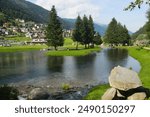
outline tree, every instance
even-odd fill
[[[81,28],[82,34],[82,44],[86,45],[85,46],[86,49],[87,47],[87,43],[89,45],[90,41],[89,37],[90,39],[89,34],[90,32],[88,18],[87,19],[86,15],[84,15],[83,19],[82,23],[83,21],[83,24]]]
[[[150,5],[150,0],[135,0],[135,1],[130,3],[130,5],[126,8],[124,9],[127,10],[132,10],[136,7],[141,8],[141,5],[144,4]]]
[[[2,26],[5,21],[5,16],[1,11],[0,13],[0,26]]]
[[[102,41],[101,36],[97,31],[96,34],[94,36],[93,43],[97,45],[103,44],[102,43]]]
[[[94,27],[93,19],[92,18],[90,14],[89,19],[89,42],[93,44],[94,34],[95,34]]]
[[[120,22],[119,24],[118,22],[118,32],[117,36],[118,34],[117,38],[118,44],[120,44],[127,45],[125,44],[129,45],[130,36],[127,29],[125,25],[123,27]]]
[[[147,13],[147,17],[148,21],[146,24],[146,32],[148,36],[149,40],[150,38],[150,9]]]
[[[63,34],[62,27],[57,15],[57,13],[55,9],[55,6],[52,6],[52,8],[50,12],[50,17],[49,22],[47,27],[47,31],[46,35],[47,39],[47,45],[50,46],[54,46],[54,47],[56,51],[58,46],[63,46],[64,42],[63,36],[62,36]]]
[[[75,24],[75,28],[73,34],[73,40],[77,42],[76,49],[78,49],[78,43],[81,42],[82,42],[82,29],[81,31],[82,24],[82,20],[80,16],[78,16]]]
[[[118,45],[116,44],[118,43],[116,39],[118,33],[118,29],[117,22],[115,18],[114,17],[108,26],[107,31],[106,29],[105,40],[106,43],[114,44]]]
[[[89,20],[85,14],[82,20],[80,16],[78,16],[75,24],[75,28],[73,34],[73,40],[77,42],[76,50],[77,48],[78,50],[78,42],[79,42],[84,45],[85,45],[85,47],[86,49],[88,44],[88,49],[91,42],[93,45],[94,33],[95,35],[94,26],[93,20],[91,16],[89,16]]]
[[[121,23],[118,23],[115,18],[113,18],[109,25],[105,35],[105,42],[109,43],[113,45],[113,44],[117,45],[120,44],[127,45],[125,44],[129,45],[130,36],[126,27],[127,26],[122,26]]]
[[[127,44],[128,46],[130,43],[131,35],[130,37],[129,32],[125,25],[124,26],[124,40],[122,42],[123,45]]]

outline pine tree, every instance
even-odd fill
[[[112,44],[118,45],[119,44],[120,44],[127,45],[125,44],[129,45],[130,40],[130,36],[126,27],[127,26],[122,26],[121,23],[119,23],[113,18],[110,24],[109,25],[105,35],[105,42]]]
[[[108,27],[106,31],[105,37],[105,41],[108,43],[117,45],[117,43],[118,43],[116,39],[118,32],[118,27],[117,22],[115,18],[114,17],[108,26]]]
[[[80,16],[78,16],[75,24],[75,28],[73,34],[73,40],[77,42],[76,49],[78,49],[78,43],[81,42],[82,42],[82,29],[81,31],[82,24],[82,20]]]
[[[89,39],[90,43],[92,43],[93,45],[94,33],[95,35],[94,26],[93,20],[90,14],[89,19]]]
[[[89,33],[90,32],[89,29],[88,17],[87,19],[86,15],[84,15],[83,20],[83,24],[81,28],[82,34],[82,44],[86,45],[85,46],[86,49],[87,47],[87,43],[89,46],[90,40],[89,37],[90,39]]]
[[[102,43],[102,41],[101,36],[97,31],[95,35],[94,34],[93,43],[97,45],[103,44]]]
[[[0,26],[2,26],[5,21],[5,16],[1,11],[0,13]]]
[[[128,30],[124,24],[124,40],[122,42],[123,45],[127,45],[125,44],[129,45],[130,44],[130,40],[131,38],[129,34]]]
[[[62,35],[63,33],[60,21],[59,21],[56,10],[55,11],[55,6],[52,6],[52,8],[50,12],[50,16],[49,23],[47,29],[47,35],[46,33],[47,41],[47,45],[50,46],[54,46],[54,47],[56,51],[58,46],[63,46],[64,42],[63,36]]]
[[[150,38],[150,9],[147,13],[147,17],[148,21],[146,24],[146,30],[149,40]]]
[[[117,32],[117,37],[116,38],[117,44],[122,44],[126,39],[126,35],[124,27],[120,24],[122,23],[118,23],[117,26],[118,27]]]

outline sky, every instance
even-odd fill
[[[133,0],[26,0],[32,2],[48,10],[50,10],[53,4],[54,5],[55,5],[57,12],[58,15],[63,18],[76,18],[78,15],[83,16],[85,13],[88,17],[88,15],[92,15],[94,22],[98,23],[99,24],[109,24],[113,17],[115,17],[117,21],[121,23],[122,25],[126,25],[126,26],[130,31],[135,32],[147,22],[146,13],[149,7],[150,6],[144,5],[142,5],[141,9],[136,8],[132,11],[124,11],[124,8],[128,6],[131,1],[135,1]]]

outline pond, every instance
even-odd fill
[[[108,77],[112,68],[119,65],[122,66],[129,68],[131,67],[134,71],[139,72],[141,67],[140,66],[139,62],[128,55],[128,51],[124,49],[104,49],[100,51],[102,52],[93,53],[89,55],[85,56],[77,57],[49,57],[45,56],[44,52],[42,51],[19,52],[13,53],[0,53],[0,84],[24,85],[46,86],[54,86],[52,87],[62,86],[62,84],[69,84],[73,86],[95,85],[98,84],[107,83],[108,81]]]

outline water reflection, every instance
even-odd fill
[[[133,69],[134,70],[138,72],[140,70],[140,66],[138,62],[134,59],[132,57],[128,56],[128,52],[127,50],[119,49],[105,49],[101,51],[102,52],[92,54],[87,56],[77,57],[46,57],[43,52],[37,51],[28,52],[8,53],[0,53],[0,84],[7,84],[11,83],[16,84],[21,84],[42,85],[60,85],[63,83],[71,83],[77,85],[93,84],[98,83],[108,82],[108,77],[110,72],[112,68],[119,65],[121,66],[128,67],[132,67]]]
[[[47,62],[48,70],[51,72],[62,72],[64,61],[64,57],[48,57]]]
[[[117,61],[115,62],[121,61],[125,59],[127,59],[128,55],[128,51],[126,49],[122,49],[114,48],[112,49],[110,49],[104,50],[107,57],[106,58],[110,61]]]

